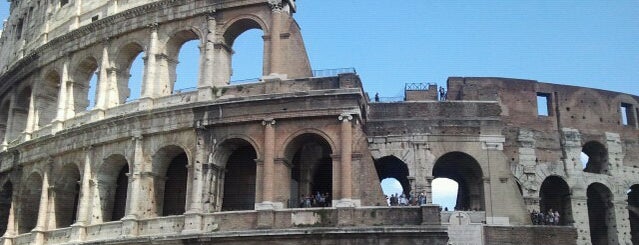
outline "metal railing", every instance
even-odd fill
[[[355,68],[351,67],[349,68],[344,68],[326,69],[316,70],[312,70],[313,77],[326,77],[337,76],[340,74],[344,74],[351,73],[356,74],[356,72]]]
[[[422,91],[429,90],[429,87],[432,85],[438,86],[437,85],[436,83],[405,83],[405,91]]]
[[[172,94],[177,94],[187,92],[197,91],[197,87],[189,87],[185,88],[174,90]]]
[[[397,96],[393,97],[379,97],[378,99],[374,98],[373,98],[371,102],[384,103],[397,102],[401,102],[405,101],[405,100],[404,96]]]

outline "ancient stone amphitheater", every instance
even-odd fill
[[[408,84],[402,102],[371,102],[354,70],[336,70],[320,74],[312,72],[299,28],[293,18],[296,8],[294,0],[112,0],[98,1],[64,0],[12,0],[9,19],[0,38],[0,228],[3,244],[419,244],[629,244],[639,242],[639,97],[635,95],[516,79],[452,77],[447,80],[448,100],[440,101],[434,85]],[[387,177],[398,179],[406,193],[425,193],[430,204],[434,178],[450,178],[459,183],[456,211],[441,211],[437,205],[387,207],[379,182]],[[264,32],[263,77],[254,83],[235,85],[230,83],[233,40],[245,31],[258,28]],[[200,69],[196,90],[175,91],[176,63],[181,45],[190,40],[200,41]],[[145,56],[141,98],[130,100],[130,65],[138,54]],[[551,209],[560,211],[560,226],[531,225],[530,211]],[[330,194],[329,207],[299,208],[300,196],[318,192]],[[89,79],[96,72],[98,79],[95,95],[89,95]],[[589,157],[585,169],[580,161],[582,152]],[[95,106],[89,106],[89,98],[95,98]]]

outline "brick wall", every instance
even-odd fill
[[[485,244],[488,245],[506,245],[510,244],[517,245],[532,245],[536,244],[543,245],[565,245],[576,244],[577,236],[577,229],[570,227],[536,226],[522,226],[514,227],[492,226],[484,226]]]

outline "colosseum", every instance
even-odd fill
[[[354,69],[313,72],[298,25],[293,16],[297,9],[294,0],[124,0],[93,1],[69,0],[12,0],[10,16],[0,37],[0,226],[4,244],[338,244],[639,244],[639,96],[635,95],[527,80],[485,77],[450,77],[447,81],[447,98],[443,101],[433,84],[407,84],[402,101],[381,102],[369,97]],[[252,83],[230,84],[234,40],[241,34],[255,28],[264,32],[263,76]],[[194,39],[199,43],[199,71],[196,88],[180,91],[174,88],[177,58],[183,44]],[[425,193],[427,203],[411,206],[388,206],[379,181],[388,178],[398,179],[405,194]],[[450,178],[459,184],[455,210],[443,210],[432,202],[432,181],[438,178]],[[144,64],[140,98],[131,99],[131,64],[136,56],[143,55]],[[557,210],[561,218],[556,226],[532,224],[531,211]],[[325,193],[325,205],[299,208],[308,193]],[[98,83],[91,91],[90,77],[96,74]],[[584,168],[580,159],[583,153],[589,157]]]

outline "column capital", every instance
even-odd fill
[[[217,14],[216,10],[211,10],[205,13],[207,20],[216,20]]]
[[[276,120],[272,118],[265,118],[267,119],[263,119],[262,124],[263,126],[270,125],[274,125],[276,124]]]
[[[139,134],[136,134],[132,136],[131,139],[133,141],[141,140],[143,139],[143,135]]]
[[[284,5],[282,0],[269,0],[268,3],[269,6],[273,12],[280,12],[284,9],[283,8]]]
[[[353,118],[352,114],[348,113],[343,113],[338,116],[338,120],[343,121],[349,121],[353,120]]]
[[[154,32],[156,32],[157,31],[159,27],[159,23],[155,22],[153,23],[147,25],[147,26],[149,29],[149,31]]]
[[[109,46],[112,40],[112,38],[108,37],[106,37],[101,40],[102,44],[106,47]]]

